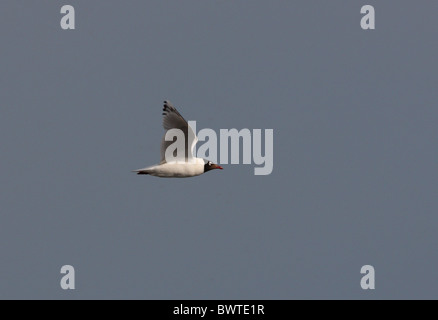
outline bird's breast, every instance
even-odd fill
[[[200,163],[166,163],[156,166],[150,174],[155,176],[164,177],[191,177],[199,175],[204,172],[204,165]]]

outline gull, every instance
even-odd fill
[[[140,175],[148,175],[160,177],[175,178],[194,177],[214,169],[223,169],[222,167],[216,164],[202,158],[197,158],[193,156],[193,150],[198,140],[192,129],[183,117],[169,101],[164,101],[163,112],[163,126],[167,133],[170,129],[179,129],[184,133],[185,141],[185,153],[184,157],[177,155],[177,157],[168,162],[165,156],[167,148],[172,144],[176,142],[172,141],[165,141],[166,133],[163,137],[161,143],[161,160],[159,164],[133,171]]]

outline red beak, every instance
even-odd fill
[[[214,165],[214,168],[217,169],[221,169],[221,170],[224,168],[218,165]]]

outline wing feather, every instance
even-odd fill
[[[185,119],[169,101],[164,101],[163,112],[163,126],[166,132],[162,139],[161,146],[161,159],[160,163],[165,163],[165,152],[168,146],[175,142],[176,137],[173,141],[166,141],[165,136],[168,130],[173,129],[179,129],[183,131],[185,138],[185,160],[193,158],[193,154],[194,148],[198,140],[194,132]],[[190,146],[190,151],[188,151],[188,146]],[[188,141],[190,137],[191,137],[191,141]]]

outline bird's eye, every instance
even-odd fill
[[[208,163],[209,166],[212,164],[209,160]]]

